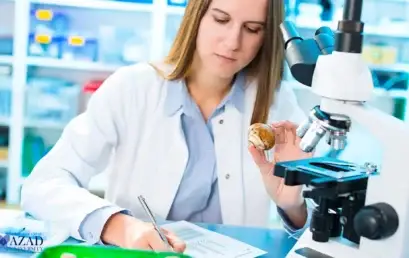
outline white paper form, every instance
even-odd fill
[[[186,249],[185,254],[197,258],[253,258],[268,253],[264,251],[242,242],[215,232],[203,228],[185,221],[180,221],[173,223],[162,225],[163,228],[171,231],[174,233],[186,243]]]

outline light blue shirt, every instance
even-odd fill
[[[197,105],[190,96],[185,84],[180,82],[171,83],[165,104],[167,112],[173,113],[182,108],[181,121],[189,154],[187,166],[170,210],[166,219],[172,221],[186,220],[192,222],[198,222],[222,224],[222,219],[217,180],[217,174],[216,159],[214,145],[214,140],[211,122],[223,113],[226,105],[232,105],[242,112],[244,109],[244,78],[243,74],[239,74],[236,78],[231,90],[207,121],[205,121]],[[102,230],[109,217],[118,212],[122,212],[131,215],[129,211],[121,209],[117,207],[104,207],[88,215],[81,224],[80,229],[80,234],[87,242],[94,243],[101,243],[100,238]],[[279,209],[279,213],[288,228],[294,230],[290,222],[286,217],[283,211]]]
[[[217,174],[216,159],[212,126],[212,121],[219,118],[217,117],[223,113],[226,105],[230,104],[237,108],[242,108],[244,96],[244,81],[242,76],[237,76],[236,80],[228,94],[210,116],[206,122],[199,108],[188,92],[185,83],[182,88],[173,87],[172,91],[178,90],[177,94],[181,94],[181,98],[175,97],[174,93],[169,94],[174,97],[172,97],[166,108],[172,111],[182,108],[182,126],[185,136],[186,143],[188,147],[189,155],[187,166],[172,206],[168,215],[167,219],[173,221],[186,220],[192,222],[217,223],[223,224],[219,200],[219,193],[217,181]]]

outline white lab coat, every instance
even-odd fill
[[[109,77],[91,99],[87,111],[74,119],[68,124],[56,145],[36,166],[29,177],[25,181],[21,192],[22,208],[34,216],[46,220],[51,220],[63,223],[73,237],[80,239],[79,228],[86,215],[99,208],[113,204],[129,210],[136,216],[142,216],[143,212],[136,197],[141,194],[145,196],[153,212],[162,217],[166,218],[182,177],[188,158],[188,150],[181,131],[180,111],[171,115],[167,114],[164,109],[164,101],[170,82],[162,79],[149,64],[137,64],[122,68]],[[255,99],[256,88],[254,82],[245,89],[245,109],[243,113],[232,107],[227,107],[224,114],[219,115],[224,122],[219,124],[219,119],[214,120],[215,149],[217,160],[222,217],[224,224],[267,227],[272,203],[267,194],[258,169],[248,151],[247,133]],[[298,106],[293,91],[288,87],[282,87],[275,103],[271,108],[269,122],[284,120],[300,122],[305,118],[305,114]],[[91,178],[104,170],[111,157],[113,158],[104,200],[88,192],[86,188]]]

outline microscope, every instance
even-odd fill
[[[305,122],[298,127],[297,134],[301,139],[300,148],[306,152],[312,152],[320,141],[325,137],[330,147],[336,150],[344,149],[348,134],[354,124],[361,124],[381,145],[383,154],[379,166],[363,161],[358,164],[330,157],[315,157],[307,159],[276,163],[274,174],[284,179],[285,184],[291,186],[305,186],[303,196],[314,201],[316,206],[312,214],[309,229],[305,230],[287,256],[289,258],[405,258],[409,257],[409,172],[406,167],[409,156],[409,125],[402,121],[367,104],[373,93],[373,81],[371,73],[361,54],[363,41],[364,24],[361,19],[363,0],[345,0],[343,18],[339,22],[335,32],[326,27],[319,28],[311,39],[302,39],[292,22],[284,21],[280,26],[284,42],[286,60],[293,76],[296,80],[307,87],[320,97],[320,104],[311,109]]]

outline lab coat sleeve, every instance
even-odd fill
[[[120,69],[108,78],[91,98],[86,111],[72,120],[65,128],[60,138],[52,149],[37,164],[29,176],[25,179],[21,192],[21,206],[23,210],[38,219],[55,222],[67,230],[69,235],[80,240],[86,240],[81,237],[79,228],[84,219],[93,212],[104,207],[114,207],[112,203],[91,193],[86,189],[91,178],[104,170],[113,150],[120,140],[121,130],[124,130],[124,117],[123,96],[129,95],[127,84],[130,80],[126,80],[129,68],[125,67]],[[122,210],[119,206],[116,210]]]
[[[93,244],[106,245],[101,239],[101,234],[104,227],[109,218],[116,213],[120,213],[132,216],[131,212],[125,209],[122,209],[116,206],[112,205],[113,206],[106,206],[96,210],[86,216],[86,217],[81,223],[79,232],[82,238],[89,244]]]
[[[306,222],[303,227],[299,228],[300,227],[295,227],[294,225],[288,217],[286,213],[279,207],[277,207],[277,211],[280,216],[281,220],[283,223],[284,228],[287,232],[288,234],[294,238],[298,239],[301,234],[310,226],[313,212],[315,206],[313,202],[311,200],[307,199],[306,198],[307,216]]]

